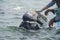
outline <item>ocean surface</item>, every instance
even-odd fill
[[[48,22],[47,21],[46,25],[43,26],[45,27],[47,28],[42,28],[41,29],[36,31],[32,30],[30,31],[22,29],[18,29],[19,26],[22,21],[22,17],[25,12],[29,10],[40,10],[50,2],[52,0],[0,0],[0,40],[60,40],[60,30],[59,29],[55,29],[58,27],[48,28],[47,29],[48,25],[49,20],[55,16],[52,14],[48,14],[50,15],[46,16],[48,20],[47,19]],[[54,6],[51,8],[55,8],[55,4]],[[44,15],[44,12],[41,13]],[[54,25],[56,26],[55,23]]]

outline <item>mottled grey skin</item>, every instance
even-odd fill
[[[43,24],[40,20],[42,19],[39,20],[39,18],[41,18],[46,21],[47,21],[47,18],[41,14],[37,12],[35,12],[39,15],[35,18],[37,19],[35,19],[31,17],[27,14],[24,14],[23,17],[23,21],[20,25],[19,27],[23,27],[22,26],[25,28],[31,30],[29,29],[35,30],[39,30],[40,29],[39,26],[40,25],[44,25]],[[35,22],[36,23],[31,23],[31,21]],[[27,13],[27,12],[26,11],[26,13]],[[30,22],[27,22],[28,21]],[[32,25],[33,25],[33,26],[32,27]],[[38,25],[38,24],[39,24],[39,25]]]

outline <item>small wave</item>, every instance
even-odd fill
[[[13,18],[9,18],[12,19],[23,19],[20,17],[11,17]]]
[[[60,35],[60,30],[59,28],[56,32],[56,35]]]
[[[0,14],[6,14],[4,12],[0,12]]]

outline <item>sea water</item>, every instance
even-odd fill
[[[19,26],[22,21],[22,17],[25,12],[32,9],[33,10],[40,10],[52,0],[0,0],[0,40],[60,40],[60,30],[55,29],[57,28],[43,28],[39,30],[35,31],[30,31],[22,29],[18,29]],[[49,15],[51,16],[47,16],[48,20],[48,21],[50,20],[48,19],[53,17],[53,15]],[[44,12],[41,13],[44,14]],[[44,26],[46,27],[46,25]],[[54,8],[54,7],[53,6],[53,8]]]

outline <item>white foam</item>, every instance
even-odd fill
[[[20,10],[24,7],[16,6],[18,7],[12,8],[15,10]]]

